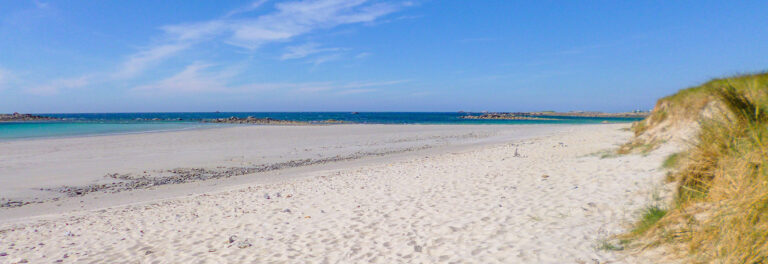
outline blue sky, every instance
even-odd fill
[[[130,112],[185,111],[490,111],[581,110],[620,111],[651,108],[657,98],[715,77],[768,70],[768,2],[762,1],[378,1],[371,0],[255,1],[135,1],[4,1],[0,6],[0,112]]]

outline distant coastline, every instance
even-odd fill
[[[545,111],[539,112],[506,112],[484,113],[478,115],[470,113],[459,118],[466,119],[477,119],[500,120],[557,120],[556,117],[573,117],[596,118],[646,118],[651,112],[636,111],[632,112],[610,113],[581,111],[563,112]]]

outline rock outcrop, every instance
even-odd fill
[[[31,121],[43,121],[60,120],[57,118],[37,115],[27,114],[14,113],[12,114],[0,114],[0,122],[10,122]]]

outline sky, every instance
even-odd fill
[[[581,110],[614,112],[651,109],[658,98],[717,77],[768,70],[768,1],[583,1],[439,0],[387,1],[364,0],[248,1],[197,1],[177,0],[155,1],[39,1],[3,1],[0,5],[0,113],[177,112],[240,111],[564,111]]]

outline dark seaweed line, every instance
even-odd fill
[[[64,186],[56,188],[44,188],[40,190],[63,193],[70,197],[82,196],[89,193],[102,191],[108,193],[115,193],[138,189],[144,189],[156,186],[194,182],[215,179],[227,178],[249,174],[267,172],[282,169],[353,160],[374,156],[380,156],[421,150],[431,148],[430,145],[378,152],[358,152],[345,156],[337,156],[319,159],[303,159],[246,167],[233,167],[212,169],[200,168],[180,168],[163,171],[173,175],[154,178],[150,175],[134,176],[130,174],[123,174],[113,173],[105,175],[105,177],[120,180],[119,182],[81,186]],[[20,207],[28,204],[59,200],[59,197],[46,200],[31,201],[9,200],[0,204],[0,208]]]

